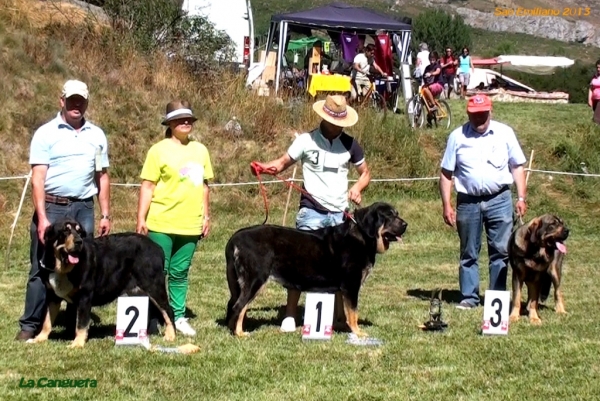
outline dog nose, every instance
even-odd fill
[[[79,246],[81,246],[83,244],[83,240],[79,237],[78,237],[74,239],[74,245]]]
[[[564,227],[563,230],[565,236],[568,235],[569,235],[569,229],[566,227]]]

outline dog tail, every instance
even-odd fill
[[[238,249],[231,240],[226,247],[226,271],[228,284],[230,292],[230,299],[227,306],[226,322],[228,322],[233,314],[233,307],[237,301],[241,293],[241,287],[238,278],[239,264]]]
[[[545,302],[549,296],[552,283],[552,277],[548,274],[542,274],[540,278],[540,302]]]

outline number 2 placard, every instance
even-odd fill
[[[304,322],[302,333],[302,339],[315,339],[330,340],[333,332],[332,326],[335,301],[335,294],[321,293],[307,293],[306,296]]]
[[[147,330],[148,318],[149,298],[145,296],[137,296],[135,297],[119,297],[117,301],[117,317],[116,328],[115,345],[133,345],[144,344],[149,341]]]
[[[482,334],[499,334],[504,335],[508,334],[509,323],[510,291],[502,291],[486,290],[483,315]]]

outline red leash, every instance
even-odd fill
[[[316,201],[314,196],[309,193],[301,187],[293,183],[292,181],[284,179],[276,174],[276,170],[274,167],[267,169],[262,168],[256,161],[251,162],[251,166],[254,172],[257,177],[263,198],[265,206],[266,214],[264,222],[262,223],[263,225],[267,222],[269,213],[268,202],[266,191],[266,188],[261,179],[261,173],[273,175],[276,178],[283,182],[289,187],[291,187],[295,189],[309,197],[318,205],[325,209],[320,203]],[[344,215],[351,220],[356,223],[352,215],[342,209],[341,211]]]

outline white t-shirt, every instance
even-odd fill
[[[429,51],[421,51],[416,56],[417,60],[416,65],[417,63],[417,67],[420,71],[422,77],[424,74],[425,68],[430,64],[429,59]]]
[[[319,128],[311,132],[299,135],[288,149],[288,154],[293,161],[301,161],[304,182],[303,186],[308,193],[315,196],[315,200],[320,204],[321,208],[303,194],[301,195],[300,206],[315,209],[325,208],[329,211],[338,212],[344,210],[348,207],[348,175],[350,165],[359,166],[365,162],[364,151],[357,141],[345,133],[330,141],[323,136]]]
[[[355,70],[357,69],[353,68],[354,78],[363,79],[367,79],[367,75],[369,71],[369,64],[367,56],[363,53],[359,53],[361,54],[356,55],[353,61],[354,64],[358,64],[360,68],[360,70]]]

